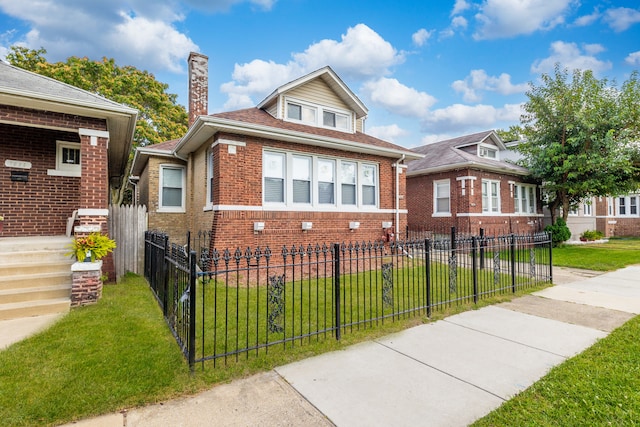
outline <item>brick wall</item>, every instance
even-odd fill
[[[56,140],[79,142],[79,135],[75,133],[0,124],[0,216],[4,216],[4,224],[0,237],[32,236],[43,235],[61,235],[65,233],[67,219],[79,205],[80,178],[74,177],[48,176],[47,169],[55,169],[55,160]],[[29,175],[28,182],[11,182],[11,171],[22,171],[24,170],[4,166],[7,159],[30,162],[33,166],[27,171]]]
[[[230,152],[228,144],[217,144],[214,148],[214,205],[258,207],[256,210],[217,210],[206,209],[206,152],[214,140],[206,142],[199,150],[191,154],[187,168],[187,182],[192,191],[187,194],[187,215],[183,219],[173,214],[157,212],[158,172],[160,163],[167,163],[167,159],[150,159],[147,173],[149,184],[149,228],[168,232],[173,240],[181,242],[187,231],[213,230],[214,247],[223,247],[281,245],[285,243],[308,243],[359,240],[379,240],[383,234],[382,221],[395,222],[395,169],[392,165],[397,159],[300,145],[265,139],[232,135],[217,135],[217,137],[242,143],[235,146],[235,153]],[[322,212],[276,211],[262,210],[262,169],[263,149],[267,147],[291,152],[312,154],[377,163],[379,168],[379,207],[390,212]],[[405,173],[400,174],[401,209],[405,208]],[[254,234],[254,222],[265,222],[265,230]],[[399,229],[404,231],[406,224],[406,214],[400,214]],[[302,221],[313,223],[312,230],[302,231]],[[361,222],[357,230],[350,231],[349,223],[353,221]]]
[[[500,233],[527,233],[542,230],[543,224],[541,201],[537,201],[538,215],[514,215],[514,200],[509,182],[522,183],[528,182],[521,177],[506,175],[471,169],[459,169],[459,170],[407,177],[407,206],[408,212],[407,219],[410,229],[438,231],[445,230],[455,227],[460,231],[465,232],[478,233],[480,228],[491,234]],[[487,215],[482,213],[482,179],[488,179],[500,182],[500,195],[501,211],[500,215]],[[434,181],[449,180],[451,216],[433,216],[434,208]],[[462,181],[455,179],[458,177],[475,177],[475,180],[466,179],[464,190],[462,186]]]

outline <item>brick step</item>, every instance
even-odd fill
[[[62,284],[64,285],[31,287],[27,288],[12,289],[0,290],[0,305],[4,304],[44,300],[48,300],[62,298],[69,298],[71,293],[71,284]]]
[[[36,301],[10,303],[4,304],[0,304],[0,320],[4,320],[48,314],[61,313],[65,313],[69,311],[70,307],[70,299],[68,298],[59,298]]]

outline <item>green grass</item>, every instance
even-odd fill
[[[618,239],[611,239],[605,243],[599,243],[583,245],[564,245],[553,249],[553,266],[559,266],[586,269],[597,271],[612,271],[629,265],[640,264],[640,238],[620,238]]]
[[[640,424],[640,333],[640,317],[636,317],[579,355],[552,369],[547,375],[527,389],[472,425],[476,427],[491,426],[628,426]]]

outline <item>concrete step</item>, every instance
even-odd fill
[[[63,298],[69,298],[71,291],[71,283],[54,286],[46,286],[32,287],[17,289],[12,289],[0,290],[0,305],[4,304],[54,299]]]
[[[14,263],[26,264],[38,262],[43,259],[54,261],[69,263],[75,262],[75,259],[69,255],[70,249],[48,249],[46,250],[24,250],[9,252],[0,252],[0,266],[5,265],[16,264]]]
[[[6,253],[34,251],[49,250],[67,250],[73,241],[73,239],[65,236],[45,236],[41,237],[35,236],[30,236],[27,237],[0,238],[0,253]]]
[[[74,263],[69,260],[52,260],[46,257],[39,258],[39,260],[35,259],[31,262],[16,262],[12,264],[4,263],[0,262],[0,277],[46,273],[54,274],[64,272],[70,272],[71,266]]]
[[[60,298],[35,301],[0,304],[0,320],[5,320],[23,317],[39,316],[39,315],[59,313],[67,313],[70,309],[70,298]]]
[[[5,275],[0,272],[0,290],[17,289],[22,289],[31,287],[50,286],[56,286],[71,283],[72,279],[72,272],[71,274],[70,266],[66,271],[62,271],[54,273],[50,272],[43,272],[15,275]]]

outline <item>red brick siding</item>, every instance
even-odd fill
[[[541,230],[542,226],[542,218],[534,216],[514,215],[514,202],[511,192],[509,181],[517,183],[527,182],[520,177],[493,173],[477,170],[463,169],[458,170],[411,177],[407,178],[407,199],[408,213],[407,218],[410,229],[421,230],[441,231],[456,227],[459,231],[477,233],[481,227],[488,233],[524,233]],[[500,181],[501,215],[482,215],[482,179]],[[433,217],[434,207],[434,181],[449,179],[450,184],[451,206],[451,217]],[[467,176],[477,177],[473,182],[473,195],[470,180],[465,180],[465,195],[462,194],[462,183],[455,178]],[[537,203],[538,213],[543,212],[539,199]],[[538,199],[540,194],[535,194]]]
[[[0,237],[32,236],[41,235],[61,235],[65,233],[67,219],[80,204],[80,177],[47,176],[47,169],[55,169],[55,160],[56,140],[79,141],[78,134],[66,132],[0,124],[0,216],[4,216],[4,225]],[[33,165],[29,172],[28,182],[11,182],[11,170],[21,170],[4,166],[7,159],[21,161],[28,161]]]

